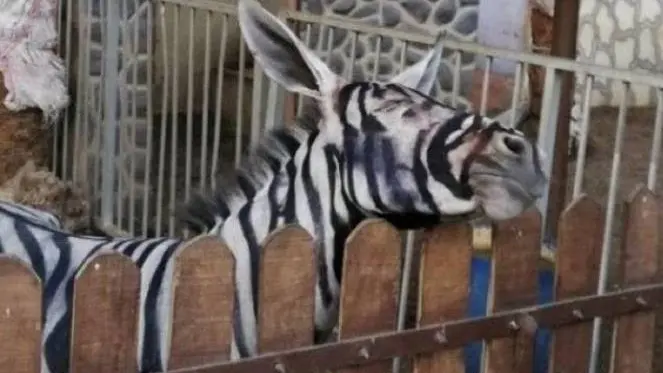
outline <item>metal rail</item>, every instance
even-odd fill
[[[320,345],[261,355],[256,357],[169,371],[171,373],[268,373],[320,372],[369,363],[401,356],[407,356],[463,347],[467,343],[479,340],[512,337],[521,331],[531,336],[539,327],[554,328],[589,321],[596,317],[613,317],[632,313],[652,310],[663,305],[663,282],[652,285],[646,285],[599,295],[588,296],[536,306],[516,309],[478,318],[471,318],[443,323],[410,330],[381,333],[342,341],[325,345]]]
[[[579,74],[595,75],[605,78],[628,82],[632,84],[643,85],[663,88],[663,75],[655,75],[632,70],[601,66],[558,57],[543,55],[539,53],[522,52],[508,49],[483,46],[479,44],[448,39],[444,41],[444,47],[453,50],[460,50],[475,54],[516,61],[530,65],[544,66],[549,69],[575,72]],[[374,26],[333,15],[321,16],[288,10],[283,10],[279,13],[284,19],[324,25],[342,29],[349,32],[355,32],[395,38],[411,43],[434,44],[435,36],[420,34],[399,30]]]

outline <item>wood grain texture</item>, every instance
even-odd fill
[[[170,351],[169,369],[176,369],[228,359],[230,354],[230,345],[232,338],[232,322],[234,302],[234,257],[222,240],[212,236],[199,236],[186,243],[177,256],[173,274],[174,286],[172,317],[172,335]]]
[[[643,186],[639,186],[629,198],[624,211],[624,234],[620,253],[621,257],[619,273],[623,287],[644,284],[657,280],[658,270],[658,252],[660,244],[659,222],[659,203],[657,197],[649,190]],[[614,373],[643,373],[652,371],[655,328],[655,312],[643,312],[621,317],[616,320],[613,338],[614,352],[612,364]]]
[[[111,373],[137,371],[137,331],[140,277],[138,268],[126,257],[119,254],[104,254],[92,259],[79,273],[74,284],[74,307],[72,329],[71,373]]]
[[[437,227],[425,232],[423,241],[420,267],[418,321],[419,326],[466,318],[470,288],[470,276],[472,253],[471,239],[472,235],[471,227],[466,223],[458,223]],[[453,373],[464,373],[463,349],[455,349],[416,357],[414,361],[416,373],[434,373],[438,372]]]
[[[32,271],[17,260],[0,254],[0,372],[25,373],[39,373],[41,364],[41,320],[42,298],[41,284],[37,276]]]
[[[587,196],[583,196],[574,202],[563,212],[558,229],[558,245],[556,251],[555,297],[557,301],[595,293],[598,282],[598,275],[603,237],[604,219],[604,212],[600,205]],[[593,324],[590,319],[588,322],[560,328],[553,331],[550,372],[584,372],[588,370],[591,348],[592,328]]]
[[[510,220],[496,223],[494,229],[491,293],[489,297],[488,312],[491,313],[535,304],[537,296],[537,265],[540,254],[540,234],[541,218],[537,209],[533,208]],[[489,373],[506,373],[531,372],[533,360],[533,336],[527,333],[514,333],[514,337],[492,340],[486,344],[485,359],[485,371]]]
[[[344,262],[339,323],[340,338],[345,339],[373,333],[394,330],[397,320],[402,241],[399,232],[384,220],[370,219],[364,221],[352,232],[347,241]],[[347,368],[344,372],[381,373],[391,370],[391,361],[383,361],[355,368]],[[370,347],[365,351],[358,351],[359,354],[370,354]]]
[[[314,326],[314,305],[316,280],[315,253],[311,236],[303,228],[296,226],[288,226],[271,234],[267,239],[261,256],[259,316],[259,351],[263,353],[305,346],[313,344]]]

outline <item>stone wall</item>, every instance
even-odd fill
[[[578,43],[578,61],[638,71],[663,73],[663,27],[662,4],[660,0],[582,0],[579,18]],[[624,92],[619,82],[608,82],[599,78],[595,85],[596,89],[592,97],[592,105],[618,105]],[[643,86],[633,86],[629,98],[629,105],[642,106],[650,105],[656,102],[653,90]],[[580,99],[582,90],[578,90],[576,99]]]
[[[661,42],[663,38],[663,4],[658,0],[581,0],[580,5],[577,44],[577,60],[581,62],[645,73],[659,74],[663,72],[663,46]],[[554,0],[529,0],[532,9],[530,21],[533,44],[546,49],[551,47],[554,10]],[[589,106],[618,106],[626,92],[620,82],[600,78],[596,78]],[[655,90],[649,87],[640,85],[632,85],[628,93],[628,106],[650,106],[656,104]],[[582,98],[585,87],[582,81],[577,81],[574,92],[571,125],[572,137],[578,138],[582,111]],[[532,93],[535,105],[537,94],[541,95],[543,88],[542,69],[533,69],[530,73]]]
[[[580,5],[577,44],[577,61],[604,66],[643,72],[663,73],[663,65],[663,4],[658,0],[581,0]],[[531,29],[534,40],[538,30],[540,36],[552,29],[552,18],[554,14],[554,0],[529,0],[532,6],[538,14],[533,13],[531,17]],[[618,105],[624,92],[619,82],[609,82],[604,79],[597,79],[595,83],[595,91],[591,99],[592,106],[614,106]],[[633,106],[645,106],[656,104],[654,92],[646,86],[632,86],[628,103]],[[580,100],[584,86],[578,83],[575,100]],[[548,48],[552,39],[549,34],[543,46]]]
[[[345,0],[301,0],[301,10],[318,15],[338,15],[352,18],[371,25],[421,33],[435,34],[441,30],[450,39],[466,41],[475,41],[478,22],[478,8],[479,0]],[[355,79],[371,78],[376,57],[375,48],[375,37],[359,35],[357,42],[357,52],[352,74]],[[351,33],[334,30],[333,35],[332,51],[328,62],[337,73],[345,73],[351,59]],[[377,78],[379,80],[395,74],[398,70],[400,53],[402,42],[385,37],[381,44]],[[474,55],[464,53],[461,58],[460,100],[458,106],[466,106],[475,67]],[[443,63],[440,69],[440,76],[443,99],[447,100],[452,89],[453,73],[453,65],[451,59],[451,51],[445,51]],[[409,45],[406,54],[406,66],[415,62],[428,51],[428,46]],[[328,33],[326,29],[322,33],[316,32],[312,39],[311,47],[326,51]]]

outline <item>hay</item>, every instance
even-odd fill
[[[52,141],[50,129],[42,124],[42,115],[38,109],[28,109],[17,112],[11,111],[0,102],[0,160],[0,183],[4,183],[12,177],[29,161],[33,161],[38,166],[44,166],[49,165]],[[0,101],[7,95],[2,74],[0,74]]]
[[[51,172],[43,168],[38,168],[33,160],[28,160],[12,178],[0,185],[0,198],[14,202],[23,204],[53,213],[61,219],[66,230],[70,232],[76,232],[90,228],[91,220],[91,213],[87,196],[70,182],[62,181]]]

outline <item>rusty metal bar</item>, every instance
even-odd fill
[[[559,218],[565,206],[568,175],[568,156],[569,128],[572,104],[574,75],[572,72],[564,72],[562,76],[561,93],[557,116],[555,142],[551,176],[548,197],[545,239],[556,242],[557,227]],[[575,60],[576,56],[576,47],[579,7],[580,0],[556,1],[554,10],[553,39],[550,55]]]
[[[581,322],[587,322],[596,317],[610,317],[644,311],[652,310],[663,305],[663,283],[652,285],[646,285],[600,295],[585,296],[562,301],[497,313],[486,317],[472,318],[433,325],[416,329],[375,334],[324,345],[319,345],[262,355],[250,358],[169,371],[169,373],[253,373],[257,372],[300,373],[320,372],[369,363],[401,356],[410,356],[423,353],[429,353],[445,349],[459,348],[473,341],[513,336],[520,331],[532,334],[540,327],[554,328]]]

